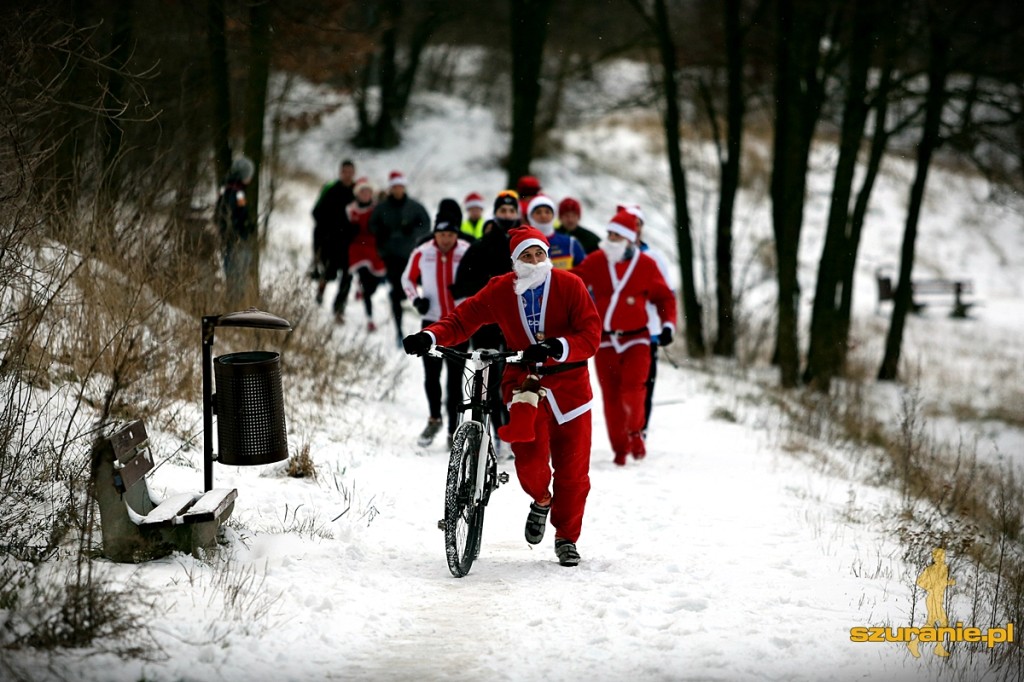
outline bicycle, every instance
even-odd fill
[[[522,360],[522,352],[482,349],[466,352],[443,346],[433,345],[428,352],[437,357],[463,358],[472,372],[469,382],[469,394],[462,406],[463,413],[469,411],[469,419],[461,421],[453,435],[445,491],[445,514],[437,526],[444,531],[447,563],[453,576],[460,577],[467,575],[480,550],[485,508],[493,491],[500,485],[509,482],[508,472],[499,472],[491,436],[492,406],[488,390],[498,390],[500,379],[492,381],[488,370],[498,361],[517,362]]]

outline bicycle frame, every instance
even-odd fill
[[[487,470],[487,457],[491,450],[492,439],[491,432],[492,415],[490,405],[490,390],[500,390],[500,382],[491,380],[491,370],[500,359],[515,362],[515,358],[521,358],[521,352],[510,352],[487,349],[478,349],[468,352],[462,352],[434,346],[429,353],[440,358],[447,354],[465,359],[467,367],[473,373],[469,394],[462,407],[462,414],[470,410],[471,420],[482,424],[482,438],[477,455],[473,494],[473,502],[478,504],[483,498],[486,491],[484,483]]]
[[[484,513],[492,491],[509,480],[507,472],[497,472],[497,462],[493,452],[491,431],[494,403],[492,391],[500,391],[500,364],[493,373],[491,369],[503,358],[511,362],[522,361],[522,352],[484,349],[467,352],[436,345],[431,347],[429,353],[436,357],[456,358],[465,361],[472,373],[467,399],[461,405],[459,425],[455,432],[449,459],[445,495],[445,516],[437,524],[445,533],[446,556],[450,572],[456,577],[463,577],[468,573],[480,550]]]

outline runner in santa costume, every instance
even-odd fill
[[[618,465],[624,465],[629,454],[639,460],[647,454],[643,437],[645,387],[650,361],[647,302],[654,304],[663,323],[662,346],[670,343],[676,320],[675,299],[654,260],[636,248],[636,216],[621,209],[607,226],[608,235],[599,248],[571,272],[581,277],[592,293],[602,320],[602,338],[595,363],[602,394],[609,439]]]
[[[548,244],[542,233],[527,225],[509,231],[513,272],[495,277],[478,293],[472,296],[439,321],[404,339],[405,352],[421,356],[433,344],[449,346],[466,341],[480,325],[498,323],[510,350],[524,350],[525,364],[507,364],[502,381],[502,395],[515,413],[503,433],[512,443],[516,472],[523,490],[533,499],[524,532],[529,543],[538,544],[543,538],[548,515],[555,530],[555,550],[562,565],[575,567],[580,561],[575,544],[580,534],[586,499],[590,488],[591,406],[593,400],[587,362],[595,353],[600,342],[601,323],[598,312],[582,281],[570,272],[553,269],[547,257]]]

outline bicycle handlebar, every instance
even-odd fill
[[[442,357],[446,356],[466,360],[470,360],[476,358],[485,361],[492,362],[503,359],[510,363],[515,363],[522,362],[523,351],[502,351],[494,349],[478,349],[471,351],[461,351],[457,349],[434,344],[429,349],[428,354],[437,357]]]

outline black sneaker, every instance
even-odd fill
[[[570,567],[576,567],[580,562],[580,557],[574,542],[564,539],[556,539],[555,544],[555,552],[558,557],[560,565]]]
[[[424,430],[420,435],[418,439],[419,446],[424,447],[430,445],[442,426],[442,420],[430,418]]]
[[[547,518],[550,510],[550,506],[541,506],[534,502],[531,502],[530,509],[525,526],[525,537],[528,543],[536,545],[542,541],[546,527]]]

